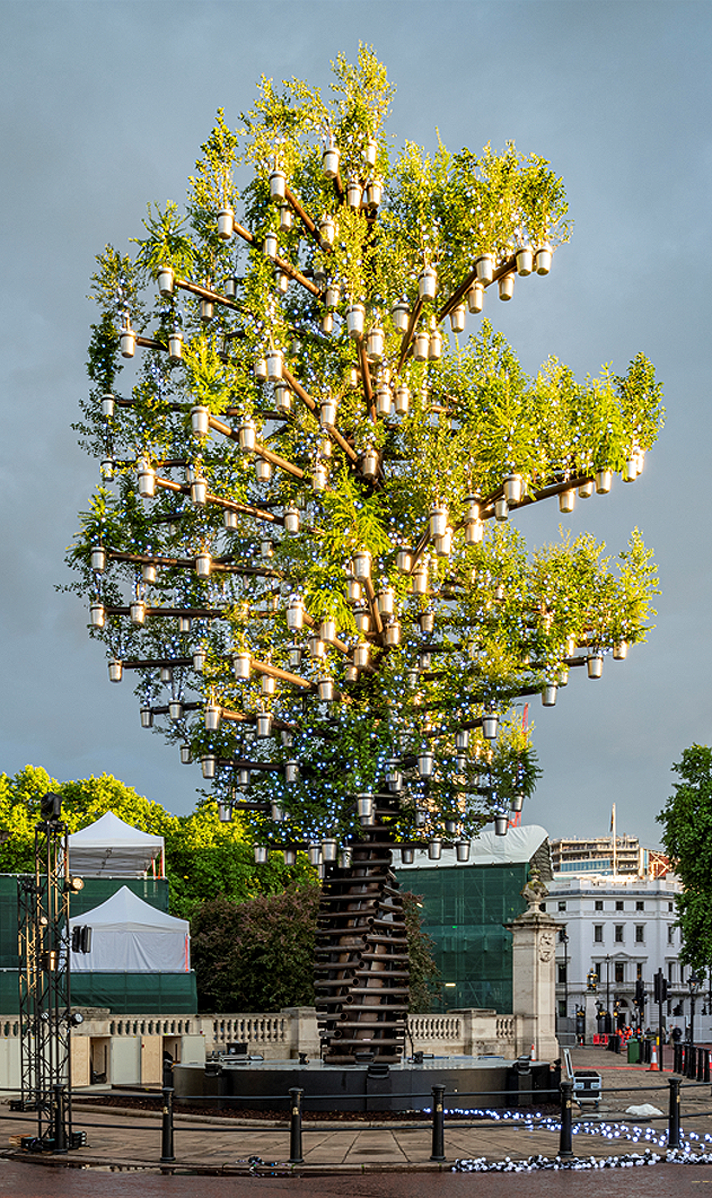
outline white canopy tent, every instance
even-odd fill
[[[136,830],[110,811],[93,823],[68,837],[69,873],[83,877],[144,877],[155,861],[159,860],[159,876],[164,876],[164,840],[161,836]]]
[[[157,910],[124,886],[114,895],[92,910],[70,919],[70,943],[72,929],[76,926],[88,926],[92,929],[91,950],[87,953],[71,953],[71,972],[122,972],[181,973],[190,971],[190,938],[188,921],[176,918]]]
[[[536,825],[523,825],[518,827],[509,827],[506,836],[497,836],[493,831],[482,831],[471,843],[470,855],[466,864],[458,862],[455,848],[443,848],[441,856],[438,860],[430,860],[427,849],[416,850],[413,863],[398,868],[409,869],[462,868],[495,865],[505,865],[529,862],[548,838],[548,833],[543,827]]]

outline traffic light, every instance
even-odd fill
[[[61,795],[50,792],[42,796],[40,803],[40,811],[42,820],[46,822],[58,822],[61,818]]]
[[[635,1002],[639,1009],[643,1008],[646,1000],[645,995],[645,984],[642,978],[638,978],[636,982],[635,993]]]
[[[660,969],[654,976],[654,1001],[659,1004],[667,1002],[668,982]]]

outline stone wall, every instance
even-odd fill
[[[210,1054],[227,1052],[232,1043],[246,1044],[248,1053],[269,1060],[297,1059],[300,1052],[318,1060],[320,1047],[315,1008],[286,1008],[278,1013],[241,1013],[211,1016],[115,1016],[104,1010],[84,1009],[84,1021],[71,1032],[72,1086],[79,1087],[95,1084],[133,1084],[156,1085],[161,1083],[163,1055],[168,1051],[175,1062],[202,1063]],[[493,1010],[464,1010],[435,1015],[414,1015],[409,1018],[409,1035],[405,1043],[406,1057],[414,1050],[436,1055],[498,1055],[511,1059],[528,1048],[526,1028],[518,1036],[515,1016],[498,1014]],[[15,1020],[0,1021],[0,1088],[19,1087],[19,1022]]]

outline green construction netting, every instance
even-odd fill
[[[195,974],[191,972],[182,974],[94,973],[73,975],[71,981],[71,998],[72,1006],[109,1008],[114,1014],[195,1014],[197,1010],[197,994]],[[16,1016],[19,1010],[18,973],[16,969],[2,969],[0,973],[0,1035],[2,1018]]]
[[[397,875],[401,888],[422,897],[423,928],[434,942],[434,956],[444,984],[442,1008],[493,1008],[502,1013],[512,1012],[512,935],[502,926],[524,912],[527,905],[520,893],[528,877],[528,863],[510,865],[472,866],[410,870],[398,867]]]
[[[161,911],[168,913],[168,882],[164,879],[86,878],[84,882],[84,889],[70,896],[70,916],[80,915],[101,904],[125,885],[144,901]],[[18,932],[17,875],[0,874],[0,969],[18,969]]]
[[[115,1014],[195,1014],[197,1010],[197,994],[195,973],[191,972],[181,974],[160,973],[154,974],[128,973],[109,973],[73,974],[71,981],[72,1006],[108,1008]]]

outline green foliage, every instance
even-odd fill
[[[99,322],[91,326],[92,334],[88,351],[87,372],[89,378],[104,392],[111,393],[117,376],[121,368],[116,360],[119,347],[119,336],[114,317],[108,312],[104,312]]]
[[[404,916],[408,943],[409,965],[409,1012],[414,1014],[421,1013],[428,1013],[439,1008],[442,991],[442,978],[433,957],[434,941],[422,928],[421,902],[418,896],[409,892],[403,892]]]
[[[169,201],[164,211],[148,203],[148,218],[143,222],[149,237],[142,239],[134,239],[139,247],[136,262],[154,281],[161,267],[171,267],[178,276],[190,277],[196,258],[196,250],[190,238],[185,231],[185,219],[181,217],[176,204]]]
[[[221,109],[191,177],[186,222],[173,203],[149,212],[134,260],[109,247],[99,257],[93,288],[102,313],[93,329],[89,371],[94,388],[77,426],[86,449],[110,462],[68,555],[79,595],[106,605],[105,620],[90,631],[126,669],[157,730],[196,761],[216,758],[214,795],[242,810],[238,833],[203,829],[202,886],[244,897],[247,840],[279,846],[335,835],[344,841],[360,833],[354,795],[383,787],[387,760],[400,761],[405,785],[393,835],[407,840],[441,834],[450,819],[468,836],[535,786],[538,769],[521,702],[555,683],[565,685],[570,662],[646,639],[658,579],[638,530],[619,556],[586,534],[532,549],[493,514],[508,475],[520,475],[525,501],[536,502],[608,470],[635,476],[663,421],[660,384],[642,353],[620,377],[609,368],[582,381],[552,355],[532,377],[488,319],[468,337],[448,331],[447,312],[466,291],[481,253],[506,272],[518,247],[560,246],[569,235],[564,185],[547,161],[515,149],[449,152],[439,135],[432,150],[408,142],[394,153],[384,126],[394,91],[372,49],[361,45],[355,65],[338,57],[329,98],[300,80],[261,80],[256,101],[232,132]],[[113,418],[101,418],[98,397],[117,377],[118,328],[127,322],[155,338]],[[173,299],[155,297],[150,279],[164,263],[221,293],[228,279],[236,300],[205,311],[195,293],[179,286]],[[292,390],[286,397],[254,370],[269,351],[280,351]],[[403,301],[427,350],[406,346],[391,314],[394,301]],[[288,212],[270,197],[269,174],[278,166],[297,202]],[[191,433],[191,408],[204,405],[230,432]],[[408,404],[380,416],[367,396],[407,388]],[[390,591],[397,621],[389,639],[374,606],[376,593]],[[139,499],[136,476],[139,459],[156,470],[155,499]],[[347,330],[347,307],[364,304],[366,342],[361,348]],[[452,536],[449,550],[430,534],[432,508],[444,507]],[[239,243],[218,237],[218,213],[228,207],[245,235]],[[354,554],[368,551],[372,573],[357,599],[352,577]],[[169,361],[162,347],[176,322],[183,331],[183,361]],[[292,592],[304,599],[303,629],[289,629],[285,613]],[[425,265],[437,271],[436,297],[419,302],[419,277]],[[340,154],[338,178],[325,178],[321,152],[332,140]],[[432,779],[424,786],[414,763],[426,745],[435,753]],[[497,711],[502,731],[494,747],[482,734],[486,711]],[[138,597],[150,606],[143,624],[117,612]],[[322,707],[316,696],[324,680],[334,680],[339,702]],[[335,431],[322,427],[318,413],[325,399],[336,404]],[[196,895],[178,870],[176,898],[188,910]],[[328,213],[337,225],[332,246],[313,231]],[[250,678],[234,677],[235,653],[250,653]],[[258,713],[274,718],[272,737],[253,736]],[[105,571],[92,570],[92,548],[101,541],[108,555]],[[256,450],[240,449],[246,417],[253,420]],[[355,180],[366,201],[352,208],[343,190]],[[277,234],[278,271],[264,250],[267,233]],[[284,512],[298,508],[300,531],[284,532]],[[336,638],[314,636],[325,618],[336,620]],[[402,562],[405,550],[417,556],[424,583]],[[383,352],[369,350],[368,333],[383,330]],[[363,469],[366,451],[378,451],[375,475]],[[287,761],[299,764],[299,781],[286,783]],[[177,719],[164,719],[170,700],[184,704]],[[356,649],[369,652],[367,666],[350,665]],[[205,704],[218,709],[215,728],[206,726]],[[211,569],[197,573],[197,557],[209,552]],[[326,311],[326,283],[340,289]],[[237,847],[229,859],[221,854],[233,834]],[[272,803],[284,808],[285,822],[273,819]],[[205,504],[191,485],[205,479]],[[384,195],[376,207],[372,189],[380,180]],[[515,286],[544,286],[537,277]],[[250,176],[240,191],[236,171]],[[420,628],[432,612],[433,632]]]
[[[199,1009],[217,1012],[272,1012],[290,1006],[314,1005],[313,966],[316,924],[320,890],[317,886],[290,889],[274,897],[260,896],[239,904],[222,897],[209,901],[196,910],[192,923],[192,962],[197,974]]]
[[[661,840],[682,883],[682,892],[676,896],[677,915],[683,941],[680,959],[702,974],[708,970],[712,961],[712,748],[694,744],[683,751],[681,761],[672,766],[681,781],[674,784],[674,793],[657,819],[663,828]]]
[[[243,901],[262,893],[280,892],[287,884],[311,878],[313,872],[303,856],[292,871],[276,864],[256,869],[252,848],[246,838],[244,825],[236,818],[227,824],[220,822],[215,804],[207,800],[186,818],[172,815],[157,802],[141,796],[132,788],[109,775],[61,783],[49,776],[44,769],[29,766],[12,777],[0,774],[0,829],[9,831],[9,838],[0,844],[0,872],[34,872],[34,827],[40,816],[40,799],[50,791],[61,794],[62,818],[71,833],[92,823],[110,810],[133,827],[165,837],[166,867],[172,913],[187,919],[197,906],[218,896],[231,901]]]
[[[189,179],[190,186],[188,204],[193,226],[215,252],[217,240],[214,225],[214,213],[225,207],[234,206],[235,192],[232,176],[232,170],[237,161],[238,136],[226,125],[223,109],[218,109],[216,123],[208,139],[201,147],[202,156],[196,163],[196,174]]]
[[[239,904],[222,897],[206,902],[195,911],[192,923],[192,962],[196,971],[200,1009],[217,1013],[244,1012],[275,1012],[290,1006],[314,1005],[313,963],[320,890],[318,886],[301,885],[272,896],[261,895]],[[414,895],[403,894],[410,963],[410,1011],[430,1012],[440,993],[440,978],[432,956],[432,942],[422,929],[419,903]]]

